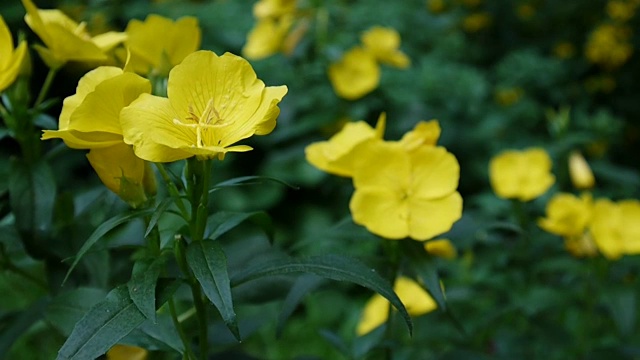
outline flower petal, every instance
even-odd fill
[[[378,294],[375,294],[366,304],[356,330],[358,336],[365,335],[386,322],[389,316],[390,304],[385,298]]]
[[[423,315],[436,309],[437,305],[435,301],[423,287],[415,281],[407,277],[400,276],[396,280],[394,286],[394,290],[405,306],[408,313],[413,316]]]
[[[189,148],[196,145],[196,132],[186,127],[178,126],[172,121],[178,118],[168,99],[147,94],[142,94],[139,98],[123,109],[120,114],[120,119],[125,143],[133,145],[135,154],[142,159],[153,162],[169,162],[183,159],[193,156],[193,154],[179,149]]]
[[[360,189],[356,188],[351,199],[349,206],[355,223],[365,226],[370,232],[389,239],[401,239],[409,236],[409,210],[408,203],[401,198],[401,194],[397,192],[383,188],[366,188]]]
[[[409,200],[409,220],[408,218],[410,238],[417,240],[426,240],[450,230],[454,223],[462,217],[462,198],[458,192],[455,192],[444,198],[429,200],[411,197]]]
[[[379,188],[392,190],[401,193],[405,193],[410,189],[411,169],[411,159],[409,155],[399,143],[395,142],[386,142],[374,139],[362,143],[353,150],[354,168],[353,179],[355,188]]]
[[[14,47],[12,35],[2,16],[0,14],[0,53],[2,56],[0,59],[0,71],[4,71],[4,69],[8,68],[10,64],[11,59],[8,55],[13,53]]]
[[[453,192],[457,187],[459,182],[460,170],[458,162],[454,155],[450,153],[443,147],[438,147],[422,146],[409,153],[411,161],[411,196],[423,199],[434,199],[447,196]]]
[[[356,47],[344,54],[341,60],[331,65],[328,71],[329,78],[337,95],[348,100],[356,100],[368,94],[377,88],[380,80],[380,68],[372,54],[360,47]]]

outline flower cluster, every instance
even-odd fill
[[[385,119],[384,113],[378,121],[377,129],[373,129],[364,122],[349,123],[328,141],[311,144],[305,149],[307,160],[316,167],[330,173],[353,178],[355,190],[350,202],[350,209],[355,222],[364,226],[371,232],[389,239],[400,239],[408,237],[417,240],[426,240],[445,232],[462,216],[462,198],[456,190],[459,179],[459,166],[455,156],[442,147],[435,145],[440,134],[438,121],[421,122],[399,141],[382,141]]]
[[[242,55],[251,60],[258,60],[269,57],[279,52],[289,55],[293,52],[296,46],[308,29],[308,22],[303,19],[297,22],[297,0],[261,0],[255,4],[253,10],[254,16],[258,21],[247,36],[247,41],[242,50]]]
[[[274,129],[279,112],[278,104],[287,91],[286,86],[266,87],[245,59],[229,53],[219,56],[210,51],[196,51],[200,45],[200,31],[196,18],[186,17],[175,21],[152,14],[143,22],[132,19],[125,32],[105,35],[126,44],[127,62],[125,67],[101,66],[87,73],[79,82],[75,94],[66,98],[59,119],[59,130],[45,130],[42,139],[61,138],[70,148],[90,150],[87,156],[90,163],[104,184],[133,207],[141,206],[150,195],[155,195],[155,179],[148,162],[168,162],[194,157],[201,159],[223,159],[227,152],[252,150],[250,146],[234,144],[253,135],[266,135]],[[83,26],[73,22],[57,10],[37,10],[30,0],[24,0],[28,12],[27,21],[48,46],[38,48],[43,59],[54,69],[67,61],[100,60],[105,56],[95,39],[87,36]],[[3,79],[13,77],[17,63],[3,68]],[[153,82],[135,73],[149,76],[167,87],[155,88]],[[25,47],[23,43],[12,56],[18,58]],[[69,33],[63,42],[59,33],[63,30]],[[12,43],[7,41],[7,48],[13,49]]]
[[[596,255],[599,250],[607,259],[614,260],[626,255],[640,254],[640,201],[634,200],[624,200],[616,203],[606,199],[600,199],[593,201],[590,195],[584,195],[579,198],[569,193],[558,193],[547,204],[546,217],[539,220],[539,226],[546,231],[564,237],[567,250],[577,257]]]
[[[329,78],[337,95],[348,100],[356,100],[368,94],[378,87],[380,79],[380,63],[402,69],[407,68],[410,64],[410,60],[400,49],[400,36],[394,29],[376,26],[363,33],[361,37],[362,45],[356,46],[344,53],[340,60],[330,65],[328,72]]]
[[[602,24],[595,29],[590,35],[585,48],[585,56],[591,62],[599,65],[606,69],[615,69],[626,63],[631,56],[633,51],[633,47],[630,41],[631,33],[629,29],[623,25],[613,24]]]

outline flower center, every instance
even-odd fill
[[[174,124],[191,128],[196,129],[196,147],[200,148],[205,146],[203,139],[203,135],[208,131],[212,129],[221,128],[230,125],[230,122],[225,122],[213,105],[213,99],[209,99],[205,108],[200,116],[196,114],[192,105],[189,105],[188,111],[189,115],[185,119],[186,123],[178,119],[173,120]],[[219,142],[215,145],[219,145],[220,141]]]

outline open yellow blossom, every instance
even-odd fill
[[[436,239],[438,240],[427,241],[424,245],[425,250],[430,254],[436,256],[449,260],[457,258],[457,251],[455,247],[450,240],[446,239]]]
[[[365,226],[370,232],[389,239],[401,239],[409,237],[415,240],[426,240],[449,230],[462,215],[462,198],[456,190],[459,179],[459,166],[455,156],[442,147],[422,146],[410,151],[406,150],[400,142],[367,141],[357,147],[354,155],[355,161],[353,177],[355,191],[350,202],[350,209],[355,223]]]
[[[168,98],[144,94],[121,112],[121,121],[125,142],[134,146],[135,153],[141,158],[153,162],[170,162],[195,156],[201,159],[222,158],[228,152],[238,152],[249,151],[251,147],[244,145],[232,145],[253,135],[266,135],[274,129],[279,112],[278,104],[287,92],[287,86],[267,87],[258,79],[252,67],[245,59],[229,53],[219,56],[210,51],[198,51],[187,56],[182,63],[171,70],[168,81]]]
[[[196,17],[183,17],[175,21],[152,13],[143,21],[134,19],[129,22],[125,31],[128,37],[126,43],[131,55],[130,62],[134,72],[145,75],[152,73],[167,76],[172,67],[182,62],[185,57],[199,49],[201,41],[201,31]]]
[[[260,20],[250,32],[247,37],[247,42],[242,50],[242,55],[251,60],[259,60],[273,55],[281,50],[288,32],[293,22],[293,18],[288,16],[277,18],[268,17]]]
[[[353,176],[353,155],[352,150],[359,144],[369,139],[375,138],[381,140],[384,134],[386,120],[386,116],[383,112],[379,118],[375,130],[364,121],[352,122],[348,123],[336,134],[327,141],[313,143],[305,148],[305,153],[307,161],[319,169],[331,174],[348,177]]]
[[[425,291],[421,285],[409,278],[400,276],[396,280],[394,286],[394,290],[404,305],[408,313],[413,316],[419,316],[430,312],[437,309],[437,304],[427,291]],[[365,335],[386,322],[389,316],[390,304],[385,298],[376,293],[367,303],[363,312],[356,331],[359,336]]]
[[[110,32],[92,37],[88,33],[85,22],[78,24],[58,9],[44,10],[38,9],[31,0],[21,0],[27,12],[25,20],[29,26],[42,40],[46,47],[38,45],[34,46],[45,63],[51,68],[57,69],[69,61],[107,61],[106,53],[125,40],[126,34],[115,32]]]
[[[4,91],[7,88],[14,82],[20,72],[21,66],[27,52],[27,46],[26,41],[21,41],[17,48],[14,49],[14,45],[11,33],[2,16],[0,16],[0,92]]]
[[[260,0],[254,5],[253,9],[253,13],[256,18],[261,19],[272,17],[277,17],[293,13],[295,11],[297,4],[297,0]]]
[[[521,201],[528,201],[536,198],[542,195],[552,186],[555,181],[555,177],[551,172],[552,162],[549,156],[544,149],[538,148],[531,148],[526,150],[520,151],[511,150],[505,151],[494,157],[490,162],[490,179],[492,187],[498,197],[510,199],[517,199]]]
[[[538,225],[546,231],[556,235],[567,237],[573,237],[582,236],[588,225],[591,218],[593,203],[590,195],[584,195],[580,198],[568,193],[558,193],[551,198],[546,207],[546,217],[539,220]]]
[[[595,179],[592,171],[584,157],[578,151],[573,151],[570,155],[568,160],[569,172],[571,180],[575,188],[580,189],[588,189],[592,188],[595,184]]]
[[[79,82],[76,94],[65,98],[59,121],[59,131],[44,130],[42,140],[60,138],[71,148],[91,150],[87,156],[92,166],[107,187],[134,207],[146,201],[146,194],[155,193],[155,188],[151,189],[146,185],[153,184],[153,174],[143,160],[135,156],[131,147],[124,144],[119,117],[121,109],[129,104],[141,94],[151,92],[151,86],[149,81],[135,74],[126,72],[116,67],[100,67],[86,74]]]
[[[107,353],[106,356],[107,360],[146,360],[148,357],[148,351],[142,348],[134,346],[117,344],[113,346]]]
[[[348,100],[356,100],[366,95],[374,90],[378,87],[380,79],[380,67],[377,62],[374,55],[361,47],[355,47],[343,55],[343,56],[338,62],[331,64],[328,70],[329,78],[337,95]]]
[[[400,44],[400,36],[395,29],[377,26],[375,26],[367,31],[362,35],[361,40],[367,50],[368,50],[375,56],[376,60],[384,64],[400,68],[407,68],[410,64],[410,59],[403,52],[399,50]]]
[[[594,206],[593,219],[590,225],[590,230],[594,240],[602,254],[608,259],[613,260],[620,258],[623,254],[640,254],[640,201],[634,200],[627,200],[614,203],[608,200],[597,200]]]

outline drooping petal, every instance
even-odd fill
[[[103,52],[107,52],[111,50],[120,44],[124,42],[127,38],[126,33],[120,32],[112,31],[97,35],[92,38],[93,43]]]
[[[450,260],[457,258],[457,251],[455,247],[450,240],[446,239],[436,239],[438,240],[427,241],[424,245],[425,250],[430,254],[436,256]]]
[[[455,156],[442,147],[437,147],[423,146],[409,153],[412,167],[411,174],[411,193],[413,197],[417,197],[423,199],[435,199],[447,196],[457,189],[460,173],[459,165]]]
[[[85,133],[72,130],[44,130],[41,139],[46,140],[57,138],[62,139],[68,147],[76,149],[85,149],[102,148],[111,146],[122,143],[122,135],[118,134],[103,132],[91,132]]]
[[[453,224],[462,217],[462,198],[458,192],[455,192],[443,198],[429,200],[412,197],[408,200],[409,204],[409,235],[412,239],[419,240],[426,240],[450,230]]]
[[[409,222],[409,204],[402,198],[402,194],[385,188],[366,188],[356,188],[350,201],[349,206],[355,223],[365,226],[370,232],[389,239],[402,239],[410,235]]]
[[[0,71],[3,71],[10,66],[11,57],[8,55],[13,53],[14,49],[14,45],[13,40],[11,33],[2,16],[0,16],[0,54],[3,54],[0,58]]]
[[[133,145],[135,154],[142,159],[153,162],[169,162],[184,159],[194,155],[179,149],[195,148],[196,136],[195,130],[182,126],[177,126],[174,121],[178,116],[171,105],[169,99],[146,94],[142,94],[139,98],[123,109],[120,114],[120,119],[125,143]]]
[[[145,162],[141,159],[136,157],[131,146],[121,143],[107,148],[93,149],[87,154],[87,158],[105,186],[125,201],[135,207],[143,203],[146,199],[143,183],[145,172]]]
[[[394,290],[403,303],[408,313],[413,316],[423,315],[436,309],[437,305],[435,301],[423,287],[415,281],[407,277],[401,276],[396,279],[394,286]]]
[[[3,54],[3,59],[0,59],[0,63],[6,58],[8,62],[4,65],[0,64],[0,92],[4,91],[7,88],[15,81],[19,74],[24,60],[27,55],[27,45],[26,41],[22,41],[15,50],[13,48],[8,52]],[[11,36],[9,33],[9,40],[11,40]],[[0,41],[6,41],[6,37],[4,40],[0,39]]]

